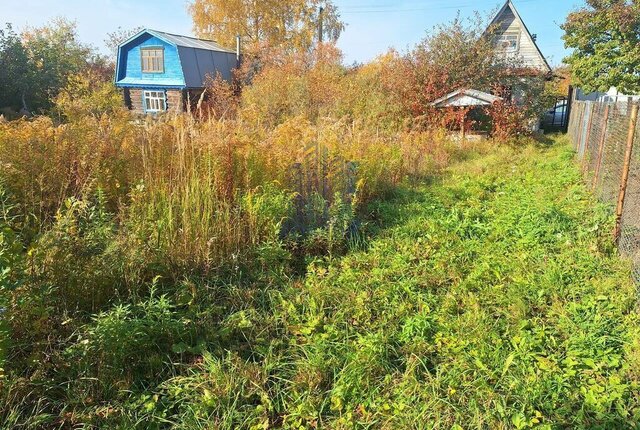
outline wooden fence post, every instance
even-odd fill
[[[631,112],[626,148],[619,193],[616,211],[616,221],[614,233],[614,239],[617,243],[620,237],[621,231],[621,225],[627,186],[630,166],[638,116],[639,105],[635,102],[632,107]]]
[[[610,104],[607,103],[604,114],[602,129],[602,133],[600,137],[599,145],[594,174],[593,182],[592,187],[592,191],[595,191],[599,177],[601,167],[602,159],[606,137],[608,125],[608,121],[610,112]]]

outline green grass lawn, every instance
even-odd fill
[[[312,264],[306,278],[282,291],[269,292],[269,306],[242,312],[243,323],[236,325],[243,344],[225,355],[205,355],[204,362],[188,374],[169,381],[162,392],[173,406],[175,423],[185,428],[202,427],[206,421],[220,427],[353,428],[440,428],[444,429],[557,428],[636,428],[640,415],[640,353],[635,289],[629,280],[630,266],[618,258],[610,239],[612,224],[609,210],[597,204],[585,190],[570,149],[561,138],[555,145],[505,148],[458,163],[432,183],[401,190],[396,197],[373,208],[379,227],[366,250],[354,252],[340,259]]]
[[[453,163],[448,171],[429,182],[401,188],[395,197],[372,206],[371,240],[344,257],[312,262],[305,277],[248,290],[229,287],[225,300],[237,306],[219,321],[206,323],[207,312],[200,311],[199,321],[208,328],[207,341],[197,346],[178,344],[172,347],[176,364],[165,361],[168,376],[161,381],[114,382],[99,391],[87,389],[80,395],[60,383],[45,393],[56,398],[60,414],[104,428],[263,429],[269,428],[386,429],[575,429],[636,429],[640,420],[640,343],[635,287],[630,283],[630,265],[618,258],[611,241],[611,210],[596,203],[583,185],[571,151],[562,138],[552,146],[503,147]],[[127,308],[98,319],[79,343],[98,352],[105,361],[111,352],[100,345],[100,340],[129,327],[131,340],[140,332],[163,333],[194,322],[188,314],[173,318],[180,310],[158,300],[138,308]],[[105,378],[108,362],[91,378],[76,378],[76,388]],[[142,351],[125,364],[135,366],[159,357]],[[147,323],[130,319],[137,312],[162,327],[147,332]],[[127,341],[118,337],[113,354]]]

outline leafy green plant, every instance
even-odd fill
[[[0,183],[0,385],[4,374],[4,363],[6,356],[6,352],[10,344],[9,333],[5,317],[6,309],[10,296],[10,291],[14,289],[17,285],[18,280],[16,274],[22,262],[22,246],[11,226],[13,216],[12,211],[13,207],[10,202],[1,182]]]
[[[87,378],[96,377],[102,385],[115,384],[122,390],[124,384],[142,380],[150,381],[156,378],[160,379],[163,372],[167,370],[165,362],[173,355],[187,352],[187,345],[195,344],[195,339],[191,338],[194,323],[176,308],[166,295],[158,296],[153,285],[149,298],[138,303],[117,305],[110,309],[95,316],[92,322],[79,328],[75,334],[73,344],[66,349],[65,354],[69,361],[75,363],[74,367],[79,371],[79,376]]]

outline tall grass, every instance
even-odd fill
[[[330,204],[334,194],[355,193],[348,181],[359,181],[356,200],[361,207],[372,199],[387,192],[407,177],[428,174],[445,165],[450,152],[442,137],[424,132],[380,134],[350,123],[323,121],[315,124],[298,117],[284,122],[272,130],[255,128],[240,120],[210,120],[201,124],[185,115],[160,121],[150,120],[141,125],[132,124],[124,117],[85,118],[81,122],[56,125],[47,119],[3,124],[0,129],[0,160],[4,168],[2,175],[21,212],[21,229],[32,238],[56,223],[56,215],[68,199],[89,200],[99,190],[104,197],[105,209],[114,214],[114,220],[124,235],[132,234],[151,251],[160,253],[170,265],[208,272],[244,255],[263,240],[274,240],[274,227],[251,219],[259,215],[248,211],[251,196],[269,189],[289,195],[290,203],[279,202],[280,207],[273,213],[275,222],[281,222],[289,216],[295,192],[308,201],[315,192]],[[353,162],[353,178],[347,177],[344,165]]]
[[[289,192],[265,185],[247,191],[231,205],[238,208],[247,231],[263,232],[244,243],[253,258],[250,283],[235,274],[223,277],[218,268],[199,274],[199,260],[176,260],[190,268],[171,267],[183,276],[163,283],[160,277],[144,282],[146,293],[114,300],[95,310],[74,313],[60,279],[47,275],[21,278],[28,288],[18,287],[10,313],[12,333],[6,377],[0,381],[0,415],[8,428],[57,428],[61,427],[217,429],[256,428],[491,428],[632,428],[640,415],[637,366],[639,353],[635,289],[629,279],[629,268],[617,255],[607,235],[611,221],[605,209],[593,203],[585,190],[566,146],[546,147],[532,145],[524,148],[503,147],[482,156],[466,152],[464,161],[451,164],[440,181],[400,184],[392,198],[375,200],[368,206],[380,231],[367,245],[344,256],[312,259],[304,278],[274,273],[286,257],[279,209],[295,210]],[[113,223],[95,196],[91,205],[72,204],[47,231],[47,242],[37,242],[32,259],[55,248],[59,254],[72,245],[76,272],[95,264],[87,276],[108,277],[97,261],[115,262],[144,247],[144,235],[133,235],[118,253],[109,252],[100,244],[118,242],[109,232],[126,235],[130,227]],[[184,254],[168,245],[147,251],[158,260],[145,269],[154,275],[163,272],[163,259]],[[161,192],[158,214],[179,211],[202,199],[176,199]],[[339,196],[332,200],[327,233],[345,211]],[[117,216],[134,226],[151,222],[126,213]],[[197,210],[174,218],[178,224],[200,219]],[[81,277],[59,262],[56,268],[74,276],[76,284]],[[181,181],[157,183],[160,191]],[[58,285],[41,293],[34,286]]]
[[[432,174],[446,165],[453,146],[438,136],[424,132],[374,131],[353,122],[325,119],[313,122],[305,117],[293,117],[272,128],[264,128],[243,118],[198,120],[186,115],[131,122],[127,114],[96,117],[91,116],[60,125],[45,118],[0,124],[0,173],[14,208],[11,227],[28,251],[27,258],[20,259],[7,275],[12,286],[6,317],[12,331],[11,363],[18,374],[35,375],[29,359],[44,360],[62,350],[79,324],[118,303],[143,301],[155,279],[159,288],[181,303],[206,302],[252,299],[235,297],[219,286],[273,283],[275,278],[305,270],[305,261],[315,256],[340,254],[366,215],[368,203],[387,194],[407,178]]]

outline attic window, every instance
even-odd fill
[[[142,72],[147,73],[164,73],[164,48],[141,48],[141,54]]]
[[[519,35],[515,33],[507,33],[500,35],[497,39],[497,47],[507,53],[514,53],[518,51],[519,43]]]

